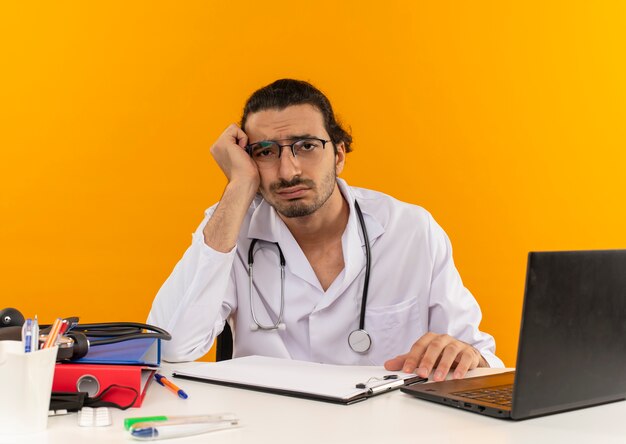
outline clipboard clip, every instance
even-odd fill
[[[392,380],[397,380],[398,375],[394,374],[390,374],[382,377],[372,377],[363,383],[359,383],[355,385],[355,388],[363,389],[367,388],[371,388],[373,386],[381,385],[376,383],[384,384],[386,380],[387,381]]]
[[[368,388],[368,394],[371,395],[379,394],[379,393],[399,387],[404,385],[405,381],[401,379],[397,379],[390,382],[385,382]]]
[[[374,395],[398,387],[403,386],[405,382],[403,379],[398,379],[398,375],[394,374],[390,374],[382,377],[373,377],[369,378],[366,382],[356,384],[355,388],[363,389],[367,389],[367,395]]]
[[[356,384],[354,388],[367,389],[367,394],[372,395],[379,394],[379,393],[406,385],[411,385],[417,383],[426,381],[428,379],[417,376],[406,378],[399,378],[399,376],[395,374],[392,374],[381,377],[374,377],[370,378],[365,382]]]

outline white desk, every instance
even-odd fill
[[[189,394],[188,400],[179,399],[170,391],[154,383],[150,387],[141,408],[124,411],[113,409],[113,426],[101,428],[86,428],[77,426],[77,414],[49,418],[47,432],[12,440],[0,438],[0,442],[21,443],[80,444],[140,443],[129,437],[123,428],[123,418],[133,416],[174,415],[231,412],[239,417],[243,427],[191,437],[159,441],[167,444],[184,443],[274,444],[279,443],[315,444],[334,443],[432,443],[436,444],[491,443],[504,444],[551,443],[626,443],[626,401],[518,422],[492,418],[416,399],[399,391],[389,393],[352,405],[344,406],[178,379],[173,380]],[[165,364],[160,372],[169,376],[173,368],[182,368],[185,364],[171,365]]]

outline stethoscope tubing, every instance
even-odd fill
[[[251,314],[254,324],[250,327],[254,330],[264,330],[266,331],[278,329],[283,325],[283,320],[285,301],[285,268],[286,262],[281,248],[278,243],[272,241],[277,247],[279,253],[280,263],[281,285],[281,298],[279,314],[277,321],[270,325],[261,324],[257,319],[252,298],[253,282],[254,248],[259,239],[252,239],[248,251],[249,298]],[[368,333],[365,330],[365,317],[371,267],[371,251],[368,234],[362,212],[357,201],[354,202],[357,217],[363,235],[365,244],[366,266],[359,321],[359,329],[354,332],[361,332],[366,338],[370,345],[372,343]],[[357,352],[361,353],[369,350],[369,344],[366,349]]]
[[[171,340],[171,335],[166,331],[153,325],[133,322],[116,322],[85,324],[78,323],[78,317],[68,318],[70,324],[67,333],[76,332],[83,333],[88,339],[90,345],[103,345],[122,342],[133,339],[137,339],[154,338],[164,340]],[[42,330],[45,330],[50,325],[42,325]]]
[[[257,319],[252,298],[253,278],[254,248],[259,239],[253,239],[248,250],[248,264],[250,309],[254,324],[256,325],[256,329],[265,330],[267,331],[277,329],[283,324],[283,320],[285,301],[285,269],[286,261],[280,245],[278,243],[274,243],[277,247],[279,254],[280,271],[281,293],[281,299],[279,315],[277,320],[272,326],[261,324]]]
[[[365,331],[365,317],[370,275],[371,263],[371,252],[368,234],[365,225],[364,219],[361,210],[357,201],[354,202],[357,216],[361,227],[365,243],[366,265],[364,283],[361,306],[359,329]]]

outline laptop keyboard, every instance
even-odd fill
[[[512,403],[512,392],[513,386],[511,385],[493,387],[450,393],[453,395],[461,397],[469,398],[473,400],[486,402],[504,406],[511,407]]]

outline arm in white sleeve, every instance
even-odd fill
[[[168,361],[185,361],[197,359],[206,353],[212,345],[215,338],[222,330],[225,322],[231,312],[236,309],[236,292],[231,271],[236,253],[236,247],[226,253],[218,252],[205,244],[202,230],[211,216],[212,207],[193,236],[192,244],[178,263],[155,297],[147,322],[165,329],[172,334],[172,341],[162,341],[163,358]]]
[[[464,286],[452,259],[452,248],[448,237],[440,226],[430,216],[430,246],[433,263],[433,272],[431,286],[429,314],[429,330],[441,334],[447,334],[476,348],[491,367],[504,367],[503,363],[495,354],[495,341],[493,337],[479,330],[479,326],[482,316],[480,308],[474,297]]]

